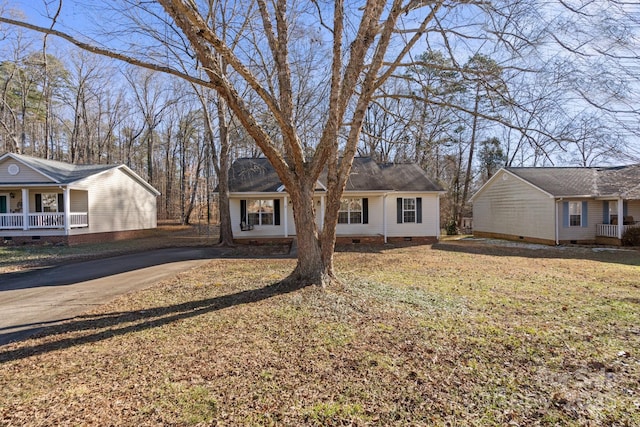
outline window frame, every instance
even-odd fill
[[[342,198],[340,202],[340,207],[338,213],[338,224],[343,225],[347,225],[364,224],[364,198],[360,197],[349,197],[347,198]],[[359,221],[353,221],[353,214],[359,214]],[[352,209],[352,205],[354,202],[358,204],[360,209]],[[346,214],[346,222],[341,220],[341,214]],[[343,204],[347,205],[346,206],[346,210],[343,209]]]
[[[417,201],[417,197],[402,197],[402,219],[403,223],[417,223],[417,208],[418,210]],[[413,201],[413,208],[408,210],[407,206],[407,201]],[[407,219],[407,214],[410,214],[413,213],[413,218]]]
[[[580,201],[568,201],[568,227],[583,227],[582,216],[583,216],[582,207],[583,203]]]
[[[59,205],[59,193],[46,193],[38,193],[40,196],[40,209],[37,213],[58,213],[62,212],[61,208]],[[50,209],[55,206],[55,210],[46,210],[46,207]],[[53,204],[51,203],[53,200]]]
[[[274,199],[247,199],[246,204],[246,214],[245,221],[248,226],[275,226],[275,203]],[[271,208],[271,212],[264,211],[264,207]],[[270,222],[263,219],[271,217]],[[252,210],[254,208],[257,202],[257,210]],[[257,222],[253,222],[253,218],[257,218]],[[255,217],[250,217],[255,214]]]

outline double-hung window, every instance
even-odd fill
[[[403,219],[403,223],[416,223],[416,198],[403,198],[402,213]]]
[[[580,227],[582,224],[582,202],[569,202],[569,226],[574,227]]]
[[[252,225],[274,225],[274,200],[261,200],[247,200],[247,224]]]
[[[341,200],[340,208],[338,214],[338,224],[363,224],[363,198],[346,198]]]
[[[411,197],[401,198],[400,196],[397,200],[397,224],[408,223],[422,223],[422,197]]]

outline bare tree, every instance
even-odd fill
[[[109,48],[87,43],[86,39],[2,16],[0,21],[59,36],[85,49],[154,70],[161,71],[216,90],[238,121],[273,166],[291,197],[299,249],[297,265],[290,278],[293,282],[325,284],[334,279],[333,256],[338,211],[342,194],[360,138],[367,110],[378,91],[418,44],[426,41],[427,47],[440,46],[454,59],[459,49],[474,53],[493,53],[481,49],[485,44],[494,43],[535,50],[538,40],[529,40],[529,26],[519,26],[508,20],[522,11],[513,7],[527,2],[438,1],[424,2],[413,0],[368,0],[356,9],[339,0],[331,4],[316,2],[275,0],[271,2],[256,0],[258,15],[250,17],[247,35],[240,44],[232,46],[209,17],[218,13],[210,1],[178,0],[162,0],[143,2],[122,0],[102,7],[112,7],[114,12],[125,10],[130,18],[128,29],[140,36],[119,40]],[[322,112],[320,125],[307,126],[312,115],[298,115],[303,98],[297,97],[304,79],[320,89],[314,112]],[[316,182],[323,170],[327,171],[327,190],[323,229],[317,229],[313,199]],[[301,46],[307,49],[312,46],[327,59],[316,69],[298,66]],[[471,107],[462,110],[481,118],[494,115]],[[162,44],[158,37],[144,38],[150,28],[165,35]],[[234,5],[253,11],[252,2],[238,1]],[[239,20],[224,28],[231,29],[247,19],[238,15]],[[221,73],[220,60],[229,67],[229,74]],[[560,2],[555,6],[571,9],[572,4]],[[462,67],[458,60],[451,63],[459,71]],[[533,8],[527,8],[528,13],[543,13]],[[127,44],[127,50],[119,51],[117,47]],[[295,74],[306,69],[305,77]]]

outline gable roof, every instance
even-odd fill
[[[504,168],[504,170],[520,178],[554,197],[617,197],[640,198],[640,164],[609,167],[516,167]]]
[[[158,195],[160,194],[156,189],[125,165],[79,165],[58,161],[45,159],[13,153],[6,153],[0,156],[0,162],[8,158],[10,158],[38,172],[56,184],[65,185],[71,184],[94,175],[113,169],[119,169],[138,182],[154,194]],[[40,183],[28,182],[29,185],[36,185]]]
[[[367,157],[355,157],[346,186],[345,191],[403,191],[426,192],[439,192],[444,191],[442,187],[429,178],[423,170],[416,164],[379,164]],[[229,192],[277,192],[282,190],[283,185],[274,169],[266,158],[243,158],[235,160],[230,168],[229,179]],[[326,169],[319,177],[319,184],[326,186],[327,174]]]

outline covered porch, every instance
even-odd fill
[[[39,231],[48,230],[52,232],[56,230],[62,234],[67,235],[72,228],[89,227],[88,202],[88,192],[81,190],[72,190],[67,187],[53,187],[30,188],[25,187],[21,188],[0,188],[0,231],[4,236],[19,235],[28,235],[30,231]]]
[[[615,200],[603,200],[602,223],[596,224],[596,240],[605,243],[613,243],[620,244],[622,238],[626,231],[632,228],[640,227],[640,200],[629,200],[620,198]]]

